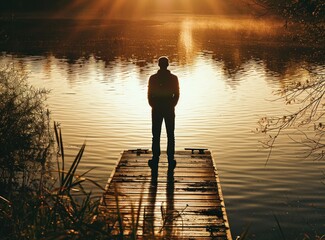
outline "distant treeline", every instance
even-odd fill
[[[166,12],[184,12],[201,13],[236,14],[251,11],[247,8],[247,4],[243,4],[240,0],[232,0],[222,1],[204,0],[200,1],[194,0],[178,0],[168,1],[168,5],[165,1],[139,0],[100,0],[96,1],[82,0],[9,0],[0,1],[0,12],[51,12],[64,9],[72,10],[72,12],[76,12],[79,10],[91,9],[96,5],[101,7],[101,10],[109,10],[113,8],[118,11],[127,12],[127,13],[132,10],[141,8],[143,12],[155,12],[159,11]]]
[[[4,11],[8,12],[13,11],[47,11],[45,10],[52,11],[58,9],[66,5],[72,1],[66,0],[54,0],[56,1],[48,0],[11,0],[9,1],[0,1],[0,7],[1,11]]]

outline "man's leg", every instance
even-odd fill
[[[152,151],[153,155],[152,160],[157,163],[159,162],[160,152],[161,154],[160,146],[161,128],[162,126],[163,116],[161,112],[156,110],[152,109]]]
[[[167,150],[168,162],[170,163],[174,161],[175,145],[175,137],[174,133],[175,127],[175,114],[174,109],[170,110],[165,114],[165,123],[167,135]]]

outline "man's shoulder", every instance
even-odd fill
[[[171,77],[177,78],[177,75],[176,75],[172,73],[169,73],[173,76]]]
[[[158,75],[158,73],[155,73],[150,76],[151,77],[157,77]]]
[[[169,74],[169,78],[176,80],[178,80],[178,77],[174,74],[169,71],[167,73],[163,74],[162,73],[158,71],[157,73],[153,74],[149,77],[149,80],[153,80],[157,79],[162,76],[168,76]]]
[[[170,73],[172,79],[177,80],[178,80],[178,79],[177,75]]]
[[[156,73],[154,74],[153,74],[149,77],[149,81],[151,81],[158,78],[158,74]]]

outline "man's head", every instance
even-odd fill
[[[162,69],[167,69],[167,68],[169,65],[169,59],[165,56],[163,56],[159,58],[158,61],[158,66]]]

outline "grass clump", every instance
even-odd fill
[[[65,169],[65,160],[63,142],[61,130],[58,124],[54,123],[54,134],[53,129],[50,125],[50,115],[45,105],[47,90],[34,88],[27,83],[26,77],[12,67],[2,67],[0,71],[0,194],[0,239],[109,239],[109,231],[107,231],[105,221],[95,217],[98,215],[99,197],[94,197],[91,192],[87,193],[81,184],[88,179],[83,175],[77,175],[76,171],[81,160],[86,144],[82,145],[71,166]],[[54,164],[50,161],[54,159],[56,155],[57,169],[53,169]],[[54,146],[54,135],[56,136],[57,147]]]
[[[132,206],[132,234],[124,234],[128,223],[124,223],[122,214],[110,215],[103,210],[100,196],[95,196],[84,189],[83,182],[88,181],[105,191],[100,185],[86,177],[86,173],[79,175],[77,171],[87,144],[82,144],[79,151],[68,167],[65,157],[63,139],[60,125],[54,122],[54,127],[50,126],[50,115],[45,104],[46,97],[49,92],[44,89],[37,89],[27,84],[26,77],[12,67],[2,67],[0,71],[0,198],[0,238],[5,240],[36,239],[136,239],[142,199],[140,201],[140,205],[137,212]],[[119,224],[120,234],[114,233],[114,226]],[[119,200],[117,196],[116,205]]]
[[[0,200],[1,211],[0,215],[1,233],[4,239],[109,239],[109,232],[106,228],[105,220],[96,217],[99,213],[99,197],[93,197],[91,192],[86,192],[81,184],[88,179],[85,176],[76,174],[76,170],[81,160],[86,146],[84,142],[68,170],[64,171],[64,156],[61,130],[56,123],[54,128],[59,140],[56,154],[58,170],[54,171],[49,169],[35,174],[40,176],[35,183],[29,186],[28,191],[18,190],[8,198],[2,196]],[[57,177],[52,176],[57,172]]]

